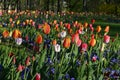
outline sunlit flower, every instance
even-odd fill
[[[21,36],[21,32],[20,31],[16,29],[16,30],[13,31],[12,36],[14,39],[22,37]]]
[[[94,47],[96,44],[96,39],[92,38],[89,43],[90,45],[90,46]]]
[[[105,43],[109,43],[110,39],[110,36],[106,35],[104,37],[104,41]]]
[[[68,37],[64,39],[63,45],[65,48],[69,48],[71,43],[70,37],[69,39]]]
[[[62,38],[66,37],[66,31],[62,31],[60,34],[60,35]]]
[[[4,38],[10,37],[9,36],[9,31],[5,30],[4,29],[3,33],[2,33]]]
[[[106,26],[105,31],[104,29],[105,33],[107,33],[109,32],[109,26]]]
[[[50,25],[46,23],[45,23],[43,27],[43,31],[45,34],[49,34],[51,29],[50,30]]]
[[[16,38],[15,41],[17,45],[21,45],[22,43],[22,38]]]
[[[82,43],[81,48],[82,51],[87,51],[88,45],[86,43]]]
[[[57,44],[55,46],[55,52],[60,52],[60,46],[61,45]]]
[[[20,64],[19,65],[17,69],[17,71],[21,72],[24,68],[24,66]]]
[[[101,26],[97,26],[96,30],[98,34],[101,30]]]
[[[39,34],[36,38],[36,43],[41,44],[42,42],[42,36]]]

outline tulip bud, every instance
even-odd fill
[[[81,46],[81,50],[83,51],[87,51],[87,49],[88,45],[85,43],[84,42]]]

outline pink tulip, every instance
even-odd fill
[[[106,35],[104,37],[104,41],[105,43],[109,43],[110,39],[110,36]]]
[[[76,44],[77,44],[78,48],[80,46],[82,42],[81,39],[79,39]]]
[[[41,78],[40,74],[37,73],[35,77],[35,80],[40,80]]]
[[[81,46],[81,50],[84,51],[86,51],[88,46],[86,43],[83,43]]]

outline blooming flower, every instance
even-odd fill
[[[110,36],[106,35],[104,37],[104,43],[109,43],[110,39]]]
[[[9,31],[5,30],[4,29],[3,33],[2,33],[4,38],[10,37],[9,36]]]
[[[42,42],[42,36],[39,34],[36,38],[36,43],[41,44]]]
[[[21,45],[22,43],[22,38],[18,38],[16,39],[15,40],[15,41],[17,45]]]
[[[41,77],[39,73],[36,73],[35,80],[41,80]]]
[[[60,52],[60,46],[61,45],[57,44],[55,46],[55,52]]]
[[[45,23],[43,27],[43,31],[45,34],[49,34],[50,32],[50,25],[46,23]]]
[[[109,26],[106,26],[105,31],[104,29],[105,33],[107,33],[109,32]]]
[[[16,29],[16,30],[13,31],[12,36],[14,39],[22,37],[21,36],[21,32],[20,31]]]
[[[62,31],[60,34],[60,35],[62,38],[66,37],[66,31]]]
[[[86,51],[88,46],[86,43],[82,43],[81,48],[82,51]]]
[[[63,45],[65,48],[69,48],[70,46],[71,41],[70,38],[68,38],[68,37],[64,39]]]
[[[101,26],[97,26],[96,31],[98,34],[101,30]]]
[[[94,47],[96,43],[96,39],[92,38],[89,43],[90,45],[90,46]]]

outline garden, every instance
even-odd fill
[[[104,13],[99,13],[101,14],[90,12],[75,12],[71,11],[61,12],[48,11],[32,10],[23,10],[19,11],[13,10],[0,10],[0,80],[119,80],[120,78],[120,32],[120,22],[119,15],[110,14]]]

